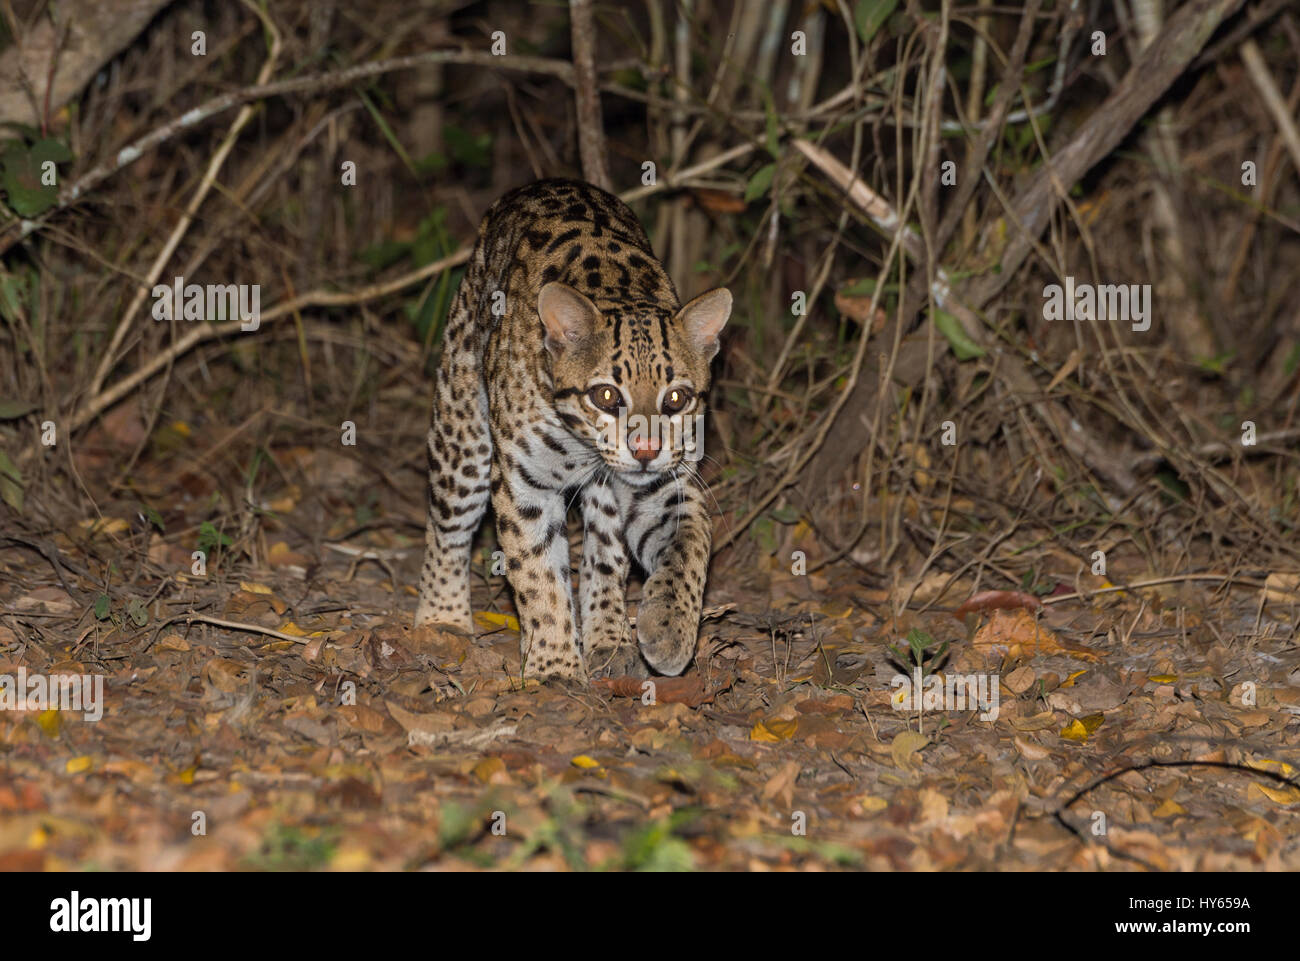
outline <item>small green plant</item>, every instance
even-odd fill
[[[923,674],[934,671],[941,664],[949,649],[949,642],[945,641],[941,643],[928,633],[917,628],[911,628],[906,637],[908,648],[907,653],[892,644],[888,646],[898,660],[897,665],[910,672],[910,668],[920,668]],[[938,644],[938,650],[929,651]]]
[[[889,650],[897,657],[896,665],[904,671],[915,686],[912,693],[917,703],[918,733],[923,733],[924,710],[923,678],[936,672],[946,658],[950,646],[948,641],[939,642],[933,636],[918,628],[912,628],[906,636],[908,647],[906,652],[894,645],[889,645]],[[940,732],[946,724],[945,717],[939,726]]]
[[[204,552],[208,557],[212,557],[218,548],[223,549],[230,546],[233,542],[229,536],[220,531],[210,522],[204,521],[200,525],[197,545],[197,549]]]
[[[628,836],[623,844],[621,869],[644,872],[686,872],[696,869],[693,851],[685,841],[673,835],[679,819],[675,817],[668,820],[660,820],[642,827]]]
[[[298,871],[317,870],[327,866],[337,846],[337,832],[331,829],[276,823],[269,828],[258,851],[248,856],[247,861],[249,867],[256,870],[283,871]]]

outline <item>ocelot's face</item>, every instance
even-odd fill
[[[709,366],[718,346],[717,336],[730,311],[730,294],[721,288],[704,295],[675,312],[639,305],[633,308],[607,307],[603,313],[582,295],[560,284],[549,284],[539,301],[539,310],[547,329],[556,410],[570,431],[587,442],[607,466],[633,485],[648,484],[665,472],[699,460],[703,453],[704,394],[709,384]]]

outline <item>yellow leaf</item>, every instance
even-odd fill
[[[79,527],[86,532],[88,536],[93,537],[112,534],[123,534],[129,530],[129,525],[126,520],[119,518],[88,519],[80,522]]]
[[[331,870],[343,872],[354,872],[367,870],[372,865],[372,857],[370,852],[364,848],[352,846],[354,847],[340,847],[330,859]]]
[[[1249,797],[1256,789],[1270,800],[1279,805],[1288,805],[1300,802],[1300,788],[1293,786],[1282,787],[1253,783],[1248,790]]]
[[[864,814],[870,814],[877,813],[884,810],[888,807],[888,803],[884,798],[871,795],[864,795],[857,800],[856,804]]]
[[[27,846],[31,849],[40,849],[45,847],[49,839],[50,835],[41,827],[37,827],[32,831],[27,840]]]
[[[1105,719],[1104,713],[1099,712],[1087,715],[1079,719],[1083,725],[1087,733],[1090,735],[1096,731],[1103,723]]]
[[[1068,740],[1077,741],[1084,741],[1088,738],[1088,733],[1080,721],[1074,718],[1060,733],[1060,737]]]
[[[178,776],[179,782],[186,785],[193,784],[197,768],[194,766],[190,766],[181,771]]]
[[[792,737],[798,728],[798,721],[794,719],[790,720],[772,718],[755,724],[750,733],[750,740],[765,742],[778,742]]]
[[[1291,778],[1295,769],[1288,763],[1271,759],[1252,759],[1246,761],[1246,765],[1257,770],[1269,771],[1280,775],[1287,778]]]
[[[571,760],[571,764],[582,769],[592,769],[601,767],[600,763],[589,756],[584,754],[576,756]]]
[[[60,729],[60,716],[58,710],[48,709],[39,714],[37,718],[37,723],[44,733],[50,737],[56,737]]]
[[[1104,714],[1096,713],[1079,718],[1074,719],[1059,733],[1062,738],[1075,741],[1084,741],[1100,727],[1104,720]]]
[[[287,621],[277,629],[281,632],[296,637],[320,637],[326,635],[329,631],[319,631],[309,632],[297,626],[295,622],[291,621]]]
[[[1175,816],[1181,814],[1187,814],[1186,809],[1171,799],[1167,799],[1152,812],[1154,817],[1159,818],[1166,818]]]
[[[270,510],[276,513],[291,513],[296,507],[300,492],[296,485],[289,489],[289,492],[280,497],[269,502],[268,506]]]
[[[506,772],[506,765],[500,757],[490,757],[479,761],[473,768],[473,774],[484,784],[490,783],[494,775]]]
[[[504,628],[516,632],[520,632],[520,625],[517,617],[493,612],[475,612],[473,616],[476,622],[488,629],[495,629]]]
[[[1178,675],[1164,674],[1157,675],[1148,675],[1148,681],[1164,684],[1173,683],[1178,680]]]
[[[271,588],[261,583],[241,581],[240,586],[241,589],[250,593],[266,595],[270,595],[274,593]]]
[[[1065,680],[1059,686],[1063,688],[1072,687],[1076,679],[1087,673],[1087,669],[1081,669],[1076,671],[1071,672]]]
[[[92,765],[92,761],[91,757],[85,755],[69,759],[66,763],[66,769],[67,773],[80,773],[90,769]]]
[[[170,424],[171,428],[179,434],[186,437],[191,436],[191,429],[187,422],[180,420],[175,420]]]

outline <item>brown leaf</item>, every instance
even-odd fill
[[[797,778],[801,770],[801,765],[795,761],[788,761],[781,767],[777,773],[768,780],[762,790],[761,795],[764,800],[770,801],[774,799],[778,799],[783,810],[789,810],[793,804],[793,794]]]
[[[342,706],[337,709],[337,713],[349,727],[376,734],[393,727],[392,721],[380,712],[368,706],[360,704]]]
[[[962,620],[967,613],[988,611],[998,609],[1021,609],[1038,610],[1042,608],[1041,602],[1034,596],[1023,592],[996,590],[989,590],[974,595],[952,612],[955,619]]]
[[[1079,645],[1064,642],[1044,624],[1021,607],[1010,611],[994,610],[990,619],[979,628],[973,639],[973,647],[1000,656],[1016,649],[1029,657],[1040,655],[1063,653],[1085,660],[1099,660],[1101,653]]]
[[[918,755],[919,751],[930,743],[929,738],[910,730],[903,730],[896,735],[890,745],[890,754],[896,766],[902,771],[914,771],[920,767],[921,761]]]
[[[658,677],[645,679],[626,676],[617,678],[600,678],[592,681],[592,687],[618,697],[642,698],[646,692],[645,683],[653,684],[651,695],[654,703],[662,704],[681,703],[693,708],[712,702],[716,696],[729,688],[734,681],[734,677],[727,675],[708,685],[700,674],[683,677]]]
[[[746,202],[742,198],[734,194],[719,190],[704,188],[693,188],[691,192],[692,197],[701,208],[715,213],[743,213],[746,208]]]

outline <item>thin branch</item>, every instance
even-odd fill
[[[135,315],[150,292],[193,221],[201,205],[216,182],[216,178],[244,128],[253,117],[254,107],[247,103],[240,111],[209,163],[198,187],[166,242],[158,254],[119,322],[91,382],[88,393],[96,394],[118,359],[117,352],[133,322]],[[280,53],[281,37],[273,22],[252,0],[243,0],[244,4],[259,18],[270,37],[270,49],[258,76],[258,84],[265,84],[272,74]]]
[[[586,180],[605,190],[612,190],[612,184],[606,164],[606,149],[595,61],[595,28],[593,20],[591,0],[570,0],[571,38],[574,73],[574,83],[579,149],[583,174]]]
[[[1296,169],[1300,172],[1300,133],[1284,99],[1266,65],[1254,39],[1248,39],[1242,44],[1241,55],[1251,79],[1274,120],[1289,150]]]

